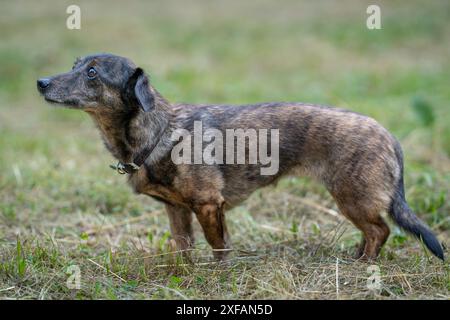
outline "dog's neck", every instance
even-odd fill
[[[98,111],[89,111],[90,114],[100,131],[101,135],[106,147],[118,161],[125,163],[135,162],[136,157],[146,156],[145,162],[152,165],[161,159],[171,149],[170,138],[171,130],[170,125],[171,117],[171,108],[169,103],[162,97],[158,93],[155,96],[155,108],[148,112],[145,112],[138,107],[134,110],[120,111],[116,108],[103,108]]]

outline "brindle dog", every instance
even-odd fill
[[[371,118],[352,112],[334,108],[300,103],[270,103],[238,106],[171,104],[151,86],[145,73],[128,59],[110,54],[99,54],[85,57],[76,61],[70,72],[38,80],[37,87],[47,101],[82,110],[88,113],[97,125],[107,148],[121,163],[119,170],[128,173],[128,179],[135,192],[145,194],[164,202],[170,221],[171,232],[180,250],[185,250],[193,246],[192,211],[197,218],[216,258],[223,259],[230,244],[224,212],[240,203],[258,188],[266,186],[289,174],[302,174],[311,176],[323,183],[335,200],[342,214],[362,231],[363,239],[356,258],[372,259],[377,257],[390,232],[379,212],[387,211],[397,224],[423,241],[433,254],[444,260],[443,249],[429,228],[415,216],[405,201],[402,150],[397,140],[384,128]],[[260,175],[261,165],[247,164],[182,164],[176,165],[171,159],[171,151],[175,143],[170,137],[176,128],[192,131],[194,121],[202,121],[203,129],[215,128],[224,132],[228,128],[279,129],[279,171],[273,175]]]

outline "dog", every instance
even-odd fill
[[[356,253],[356,259],[376,259],[390,232],[380,213],[386,210],[395,223],[421,240],[434,255],[444,260],[443,249],[434,234],[412,211],[405,200],[402,149],[395,137],[373,119],[357,113],[337,108],[299,103],[268,103],[236,106],[212,105],[171,104],[150,84],[147,74],[127,58],[109,54],[95,54],[77,60],[70,72],[37,80],[38,90],[48,102],[82,110],[91,116],[100,131],[106,147],[119,162],[115,169],[128,176],[128,182],[136,193],[145,194],[163,202],[169,218],[171,233],[179,250],[186,251],[194,245],[192,222],[194,212],[216,259],[224,259],[231,244],[225,220],[225,212],[242,202],[257,189],[274,183],[286,175],[307,175],[322,183],[335,200],[340,212],[362,232],[362,241]],[[173,134],[178,131],[193,133],[196,122],[201,122],[202,130],[212,129],[224,134],[229,127],[250,130],[277,129],[279,154],[276,173],[268,175],[261,174],[262,164],[250,164],[249,159],[239,164],[174,163],[173,150],[179,141],[174,141]],[[250,142],[244,148],[250,152]]]

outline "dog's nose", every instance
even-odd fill
[[[37,85],[39,89],[44,89],[48,87],[50,83],[50,79],[46,78],[42,78],[42,79],[37,80]]]

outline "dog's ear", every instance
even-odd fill
[[[141,107],[143,111],[148,112],[154,108],[154,97],[149,87],[149,82],[147,77],[144,72],[141,68],[137,68],[133,74],[129,79],[125,89],[125,95],[128,101],[132,100],[130,101],[137,103]]]

